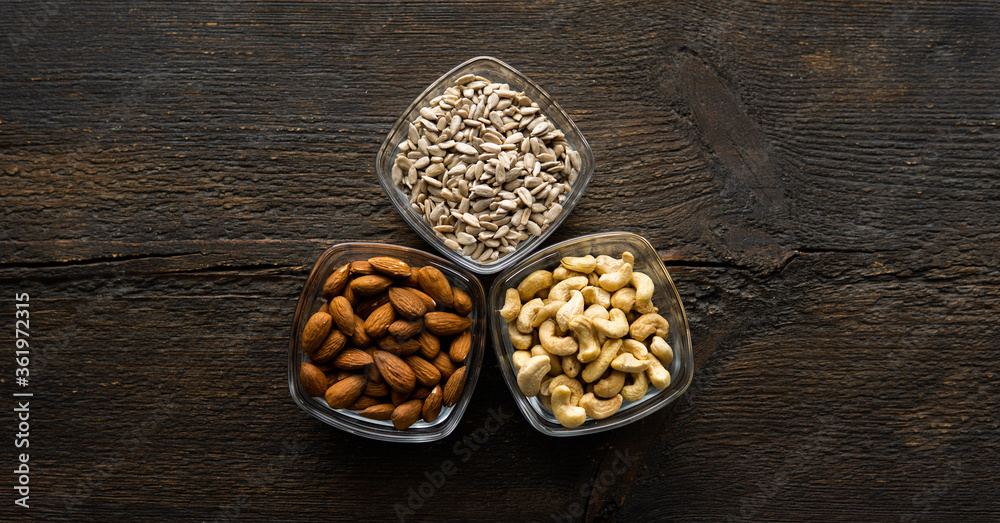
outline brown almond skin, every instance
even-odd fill
[[[433,387],[441,381],[441,373],[434,365],[418,355],[410,355],[403,360],[410,366],[413,371],[417,381],[421,385],[427,387]]]
[[[390,287],[394,283],[392,279],[382,275],[376,274],[371,274],[357,277],[349,282],[348,287],[353,291],[355,295],[362,296],[372,296],[381,293]]]
[[[441,373],[442,377],[442,380],[447,380],[457,369],[446,352],[439,352],[431,362]]]
[[[423,400],[414,399],[403,403],[396,407],[392,413],[390,419],[394,427],[399,430],[404,430],[412,425],[421,418],[422,414]]]
[[[411,289],[403,287],[390,287],[387,294],[390,301],[398,314],[403,318],[410,319],[420,318],[426,313],[428,309],[424,300]]]
[[[410,367],[400,358],[388,352],[381,350],[376,350],[374,354],[374,362],[386,383],[395,391],[401,392],[407,394],[412,391],[416,384],[416,377]]]
[[[410,266],[406,263],[394,257],[375,257],[367,259],[372,268],[377,272],[393,278],[405,278],[409,277],[412,271]]]
[[[354,348],[344,350],[334,358],[331,362],[336,368],[344,370],[356,370],[361,369],[368,365],[372,364],[373,361],[371,356],[365,352]]]
[[[431,392],[424,400],[422,408],[422,417],[426,423],[430,423],[437,419],[442,409],[443,393],[441,386],[438,385],[433,388]]]
[[[419,351],[422,356],[431,361],[440,352],[440,341],[436,336],[425,330],[417,334],[417,340],[420,346]]]
[[[441,336],[448,336],[458,334],[467,329],[472,325],[473,321],[472,319],[452,313],[440,311],[434,311],[425,314],[424,319],[425,328],[433,334]]]
[[[331,408],[338,409],[345,408],[351,405],[361,394],[364,388],[366,378],[362,375],[353,375],[335,383],[326,390],[325,394],[325,398],[328,404]]]
[[[453,339],[449,349],[449,356],[454,363],[463,363],[471,350],[471,341],[472,337],[471,330],[467,329],[459,335]]]
[[[349,336],[353,335],[355,329],[354,314],[353,306],[344,296],[336,296],[328,303],[328,309],[333,320],[337,327],[345,336]]]
[[[342,295],[350,303],[352,307],[356,306],[360,302],[360,297],[356,295],[349,284],[344,288]]]
[[[384,383],[375,383],[369,380],[364,389],[363,394],[369,396],[379,398],[389,395],[391,391],[390,387]]]
[[[328,335],[333,323],[331,315],[324,312],[317,312],[310,317],[303,329],[301,341],[304,352],[310,353],[318,349]]]
[[[367,260],[358,260],[350,264],[350,275],[352,276],[370,275],[375,273],[375,270]]]
[[[392,390],[390,394],[390,400],[393,405],[397,406],[411,399],[410,396],[411,393],[407,393],[394,390]]]
[[[393,411],[395,410],[396,406],[390,403],[381,403],[367,408],[358,413],[360,416],[375,420],[389,420]]]
[[[360,316],[354,315],[355,325],[354,333],[350,338],[352,344],[359,348],[365,348],[370,347],[374,340],[365,332],[364,325],[364,321]]]
[[[365,298],[365,299],[359,302],[355,309],[355,313],[364,318],[366,318],[374,311],[383,305],[389,302],[388,294],[383,292],[374,296]]]
[[[473,306],[471,298],[469,295],[460,289],[453,287],[452,291],[453,293],[453,307],[456,313],[463,316],[466,316],[472,312]]]
[[[462,366],[453,373],[448,379],[443,390],[443,404],[449,407],[454,406],[461,396],[465,385],[466,366]]]
[[[399,356],[408,356],[417,352],[420,348],[419,342],[415,339],[408,339],[402,340],[398,339],[393,336],[386,336],[377,340],[377,345],[383,350]]]
[[[423,331],[423,320],[418,318],[418,319],[412,321],[408,321],[404,319],[398,319],[389,325],[387,333],[400,339],[408,339],[416,336]]]
[[[347,340],[343,333],[338,329],[331,329],[329,334],[320,347],[308,355],[311,360],[315,363],[326,363],[335,357],[346,345]]]
[[[453,294],[451,286],[447,279],[441,271],[435,267],[431,266],[423,266],[418,275],[418,281],[422,290],[429,295],[439,304],[450,309],[453,304]]]
[[[364,326],[365,332],[372,338],[380,338],[386,335],[391,324],[395,319],[395,310],[391,303],[387,302],[372,312],[365,321]]]
[[[432,389],[428,387],[421,386],[414,389],[409,396],[409,399],[424,399],[430,394]]]
[[[359,411],[364,409],[381,403],[381,400],[370,396],[362,395],[350,405],[346,409],[351,410]]]
[[[398,281],[398,284],[410,288],[419,288],[418,276],[420,268],[418,267],[411,267],[411,275]]]
[[[347,283],[350,270],[350,264],[345,264],[334,271],[326,280],[323,287],[323,295],[325,299],[330,300],[334,297],[342,293]]]
[[[423,303],[426,311],[432,311],[436,309],[438,304],[432,297],[420,289],[414,288],[410,289],[413,294],[420,298]]]
[[[314,365],[305,361],[300,366],[300,370],[299,377],[302,388],[310,397],[323,397],[327,388],[327,379],[324,373]]]

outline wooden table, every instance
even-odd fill
[[[2,345],[4,521],[230,520],[515,521],[935,520],[996,521],[1000,516],[1000,176],[998,2],[765,2],[740,1],[471,3],[257,2],[73,2],[43,0],[0,4],[0,265]],[[641,422],[609,433],[563,440],[536,433],[517,411],[489,348],[473,400],[457,431],[437,444],[403,445],[364,440],[328,427],[296,408],[287,392],[286,354],[293,310],[309,269],[325,248],[343,241],[372,239],[430,250],[389,205],[373,174],[375,151],[397,116],[426,85],[459,62],[484,53],[505,60],[539,83],[567,110],[593,146],[598,168],[584,198],[549,243],[606,230],[632,230],[653,242],[678,284],[691,325],[697,368],[693,384],[680,401]],[[17,386],[14,327],[19,293],[30,296],[30,382]],[[15,506],[18,455],[29,451],[30,508]],[[17,392],[30,392],[30,436],[15,437]]]

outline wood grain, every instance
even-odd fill
[[[32,368],[31,509],[0,505],[2,521],[196,520],[607,521],[995,520],[999,518],[1000,332],[1000,106],[997,2],[714,2],[704,1],[612,2],[198,2],[0,2],[0,288],[0,318],[13,318],[12,292],[31,293]],[[484,53],[505,60],[541,85],[570,114],[593,147],[598,166],[585,197],[549,242],[621,228],[644,235],[658,249],[684,299],[695,346],[696,379],[680,401],[634,425],[613,432],[567,439],[538,435],[517,412],[490,349],[464,421],[448,439],[423,446],[366,441],[328,427],[297,409],[287,393],[286,362],[292,314],[306,276],[323,249],[340,242],[371,239],[430,250],[388,204],[372,169],[379,144],[398,115],[427,84],[461,61]],[[13,392],[14,364],[0,361],[2,391]],[[447,460],[457,469],[437,488],[431,483]],[[15,464],[14,447],[0,444],[0,462]]]

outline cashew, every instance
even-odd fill
[[[594,419],[604,419],[614,414],[620,409],[623,399],[620,394],[612,398],[604,400],[599,399],[592,393],[588,393],[583,396],[580,401],[580,406],[584,409],[587,416]]]
[[[596,259],[591,255],[587,255],[582,257],[562,257],[561,264],[568,269],[586,274],[594,271],[597,265]]]
[[[644,314],[635,320],[630,327],[630,333],[633,338],[642,341],[655,332],[656,335],[665,338],[669,329],[669,325],[666,319],[656,313]]]
[[[548,319],[539,326],[539,338],[542,346],[547,352],[561,356],[570,355],[577,351],[578,347],[578,342],[571,336],[560,337],[555,334],[556,325],[556,321],[552,319]]]
[[[623,287],[613,293],[610,300],[611,307],[612,306],[619,309],[626,313],[630,312],[635,305],[636,297],[636,290],[631,287]]]
[[[580,426],[586,421],[587,413],[585,409],[571,404],[571,398],[573,393],[570,388],[565,385],[559,385],[551,392],[551,410],[559,423],[565,427],[570,428],[574,428]]]
[[[628,339],[623,339],[623,346],[622,351],[633,355],[637,359],[647,359],[649,352],[645,344],[642,342],[630,338]]]
[[[586,277],[585,273],[581,273],[576,271],[570,270],[565,267],[561,265],[553,270],[553,279],[558,281],[568,279],[568,278],[581,276]]]
[[[607,255],[598,255],[595,260],[595,267],[594,272],[599,276],[609,272],[613,272],[617,269],[618,265],[622,263],[620,260]]]
[[[597,344],[596,332],[590,319],[583,315],[579,315],[571,319],[568,325],[578,340],[579,350],[576,357],[580,362],[585,363],[590,362],[598,358],[601,352],[600,345]]]
[[[599,278],[600,276],[595,272],[591,272],[586,275],[588,279],[588,285],[593,286],[599,286]]]
[[[519,370],[517,376],[517,382],[520,389],[523,394],[528,397],[532,397],[539,394],[541,381],[544,379],[550,368],[550,360],[548,356],[533,356]]]
[[[624,385],[626,376],[624,372],[614,370],[606,377],[601,379],[595,383],[593,391],[595,395],[605,398],[609,398],[619,393]]]
[[[508,325],[508,335],[514,348],[518,350],[528,350],[531,346],[535,335],[522,333],[517,329],[516,322],[510,322]]]
[[[617,355],[611,362],[611,367],[622,372],[632,373],[636,373],[644,371],[649,367],[649,363],[648,359],[644,360],[638,359],[628,352]]]
[[[527,361],[532,356],[529,350],[516,350],[512,355],[512,365],[517,372]]]
[[[584,311],[583,315],[587,317],[591,320],[598,318],[605,319],[605,320],[609,318],[609,314],[607,309],[596,304],[590,306]]]
[[[537,293],[552,286],[553,281],[552,272],[545,270],[537,270],[530,274],[521,281],[517,287],[517,291],[522,302],[526,302],[534,298]]]
[[[532,322],[532,327],[537,328],[545,321],[551,318],[555,318],[558,311],[566,302],[558,300],[545,300],[545,305],[540,309]]]
[[[539,387],[539,397],[546,396],[550,396],[550,384],[554,378],[554,376],[548,375],[542,380]]]
[[[629,325],[625,313],[619,309],[613,309],[609,311],[609,320],[597,319],[592,320],[595,328],[598,332],[610,338],[621,338],[629,333]]]
[[[648,377],[651,384],[658,389],[661,390],[665,389],[671,383],[671,377],[669,373],[660,362],[657,358],[649,358],[649,367],[646,371]]]
[[[649,380],[645,372],[639,372],[630,375],[631,383],[622,387],[621,394],[625,401],[636,401],[644,397],[648,389]]]
[[[501,316],[508,322],[512,321],[517,318],[521,308],[521,301],[517,289],[511,288],[506,290],[505,302],[500,312]]]
[[[588,285],[581,290],[585,300],[586,305],[596,304],[606,309],[611,306],[611,294],[607,291],[600,287],[590,286]]]
[[[550,392],[554,392],[554,389],[560,386],[565,386],[571,390],[571,395],[569,403],[573,405],[578,405],[579,399],[584,395],[584,389],[582,384],[577,380],[565,375],[560,375],[553,378],[549,385]]]
[[[654,336],[650,344],[650,350],[660,361],[665,366],[669,365],[672,361],[673,357],[673,351],[671,346],[660,336]]]
[[[569,301],[572,291],[576,290],[578,291],[587,286],[587,278],[584,276],[578,276],[562,280],[557,283],[550,289],[548,297],[551,300],[556,300]]]
[[[530,349],[531,356],[546,356],[550,358],[550,368],[549,373],[554,376],[561,373],[561,358],[547,351],[540,345],[535,345]]]
[[[561,366],[564,373],[569,377],[574,378],[579,374],[583,367],[582,363],[573,355],[572,355],[562,357]]]
[[[565,332],[568,328],[568,323],[574,316],[582,314],[584,310],[584,298],[580,290],[572,290],[570,299],[558,310],[556,317],[556,321],[561,329]]]
[[[631,282],[635,289],[635,308],[638,312],[643,314],[650,313],[655,313],[658,309],[653,305],[651,301],[655,286],[651,278],[647,275],[641,272],[633,271]]]
[[[580,375],[586,383],[595,382],[607,369],[612,361],[617,355],[622,345],[622,339],[611,339],[604,343],[597,358],[586,365]]]
[[[532,325],[538,312],[544,305],[543,299],[538,298],[534,298],[523,304],[517,317],[517,329],[521,332],[527,334],[532,333]]]
[[[599,277],[599,285],[606,290],[610,292],[614,292],[628,284],[632,278],[632,265],[620,260],[615,260],[615,264],[607,266],[607,270]]]

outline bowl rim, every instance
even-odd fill
[[[331,246],[322,253],[311,270],[298,300],[292,322],[288,353],[287,372],[289,391],[296,405],[310,415],[326,424],[357,436],[383,441],[413,443],[422,443],[435,441],[445,438],[457,428],[471,400],[482,365],[489,321],[486,316],[485,291],[479,278],[451,262],[433,254],[413,248],[389,243],[369,242],[343,242]],[[469,355],[466,360],[466,381],[461,398],[448,413],[429,425],[415,429],[397,430],[389,425],[357,418],[316,402],[313,398],[305,396],[299,385],[299,367],[304,358],[300,342],[301,330],[313,310],[316,297],[309,296],[318,289],[321,297],[322,282],[328,275],[323,267],[338,254],[352,252],[360,248],[377,250],[382,254],[408,255],[426,258],[420,261],[425,265],[435,265],[454,283],[454,276],[466,283],[474,305],[473,342]]]
[[[525,75],[505,62],[493,57],[482,55],[466,60],[442,75],[426,87],[401,114],[383,140],[376,156],[375,166],[376,178],[395,208],[407,224],[446,258],[473,273],[484,275],[495,274],[517,264],[539,247],[563,222],[580,200],[594,174],[595,162],[592,148],[586,138],[566,111],[541,87]],[[432,98],[463,74],[480,71],[480,67],[509,75],[524,84],[513,87],[526,93],[541,106],[550,120],[556,120],[567,139],[581,155],[581,169],[576,183],[563,202],[563,212],[538,236],[533,236],[521,243],[515,251],[495,261],[484,264],[468,259],[457,252],[447,248],[433,232],[432,228],[413,212],[407,200],[391,181],[391,163],[401,141],[393,137],[405,137],[403,130],[410,117]]]
[[[558,437],[569,437],[598,433],[619,428],[644,418],[675,402],[689,387],[693,379],[695,367],[689,324],[680,295],[670,274],[656,250],[650,242],[640,235],[624,231],[613,231],[585,235],[567,240],[538,251],[529,258],[497,275],[492,284],[487,297],[494,350],[504,380],[519,409],[531,425],[542,434]],[[676,358],[681,358],[679,376],[673,376],[669,388],[654,393],[651,397],[638,400],[633,408],[640,409],[628,415],[617,419],[613,416],[603,420],[588,419],[582,426],[570,429],[542,418],[519,389],[507,350],[506,322],[499,315],[500,297],[506,290],[505,283],[536,263],[567,246],[595,241],[596,240],[618,240],[634,244],[654,254],[655,265],[669,283],[665,291],[679,311],[681,324],[677,326],[671,325],[671,329],[678,329],[682,345],[674,348]]]

